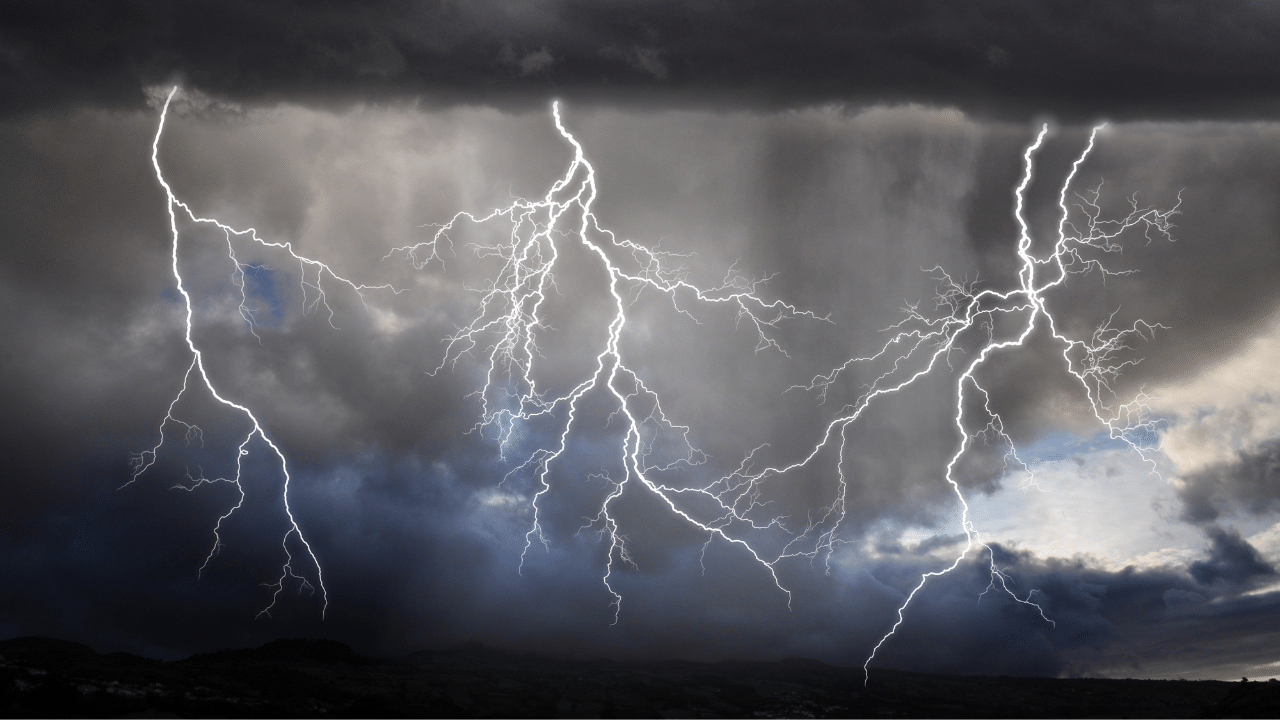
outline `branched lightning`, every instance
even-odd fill
[[[322,616],[329,606],[322,569],[289,504],[290,472],[285,454],[264,429],[256,415],[246,406],[227,398],[217,390],[206,369],[204,352],[193,339],[194,317],[193,299],[185,286],[179,260],[181,237],[178,227],[178,210],[193,222],[215,226],[224,233],[234,278],[241,291],[240,314],[259,341],[245,289],[244,269],[249,266],[238,259],[232,238],[246,238],[262,247],[286,250],[300,265],[304,308],[310,312],[323,307],[329,314],[329,324],[333,325],[333,311],[328,305],[323,281],[325,276],[352,289],[364,301],[364,291],[377,289],[397,291],[389,285],[369,285],[357,284],[337,274],[326,264],[297,254],[290,243],[269,242],[259,237],[255,228],[237,230],[215,219],[198,216],[189,205],[178,199],[162,172],[159,160],[159,145],[170,105],[178,89],[174,87],[166,97],[153,143],[151,158],[156,177],[166,194],[171,238],[171,267],[177,289],[185,305],[185,341],[193,359],[183,378],[182,387],[174,397],[159,427],[159,441],[155,446],[134,456],[131,461],[132,477],[122,488],[133,483],[154,464],[165,441],[165,425],[173,423],[185,428],[188,442],[204,435],[199,427],[175,416],[175,407],[188,390],[194,374],[213,398],[223,405],[240,413],[253,425],[236,450],[236,471],[234,477],[209,480],[202,476],[183,488],[190,490],[203,484],[226,482],[236,487],[240,497],[236,504],[219,518],[214,528],[214,542],[199,571],[203,571],[222,546],[221,525],[242,506],[245,496],[243,484],[243,460],[249,453],[248,445],[257,437],[268,446],[279,462],[284,481],[282,499],[290,527],[280,540],[285,557],[279,578],[267,586],[274,589],[271,601],[259,614],[269,615],[289,579],[300,581],[300,588],[314,592],[318,585],[323,603]],[[294,556],[289,547],[290,537],[296,537],[315,571],[315,585],[294,570]]]
[[[619,615],[622,597],[613,587],[614,560],[635,566],[611,506],[629,484],[638,484],[660,499],[671,511],[712,538],[718,536],[746,549],[769,573],[775,585],[786,594],[771,563],[747,542],[725,532],[730,521],[743,515],[722,501],[722,494],[710,488],[674,488],[658,479],[664,472],[701,465],[707,457],[691,443],[690,428],[669,420],[656,393],[625,362],[621,346],[629,308],[645,290],[665,295],[676,313],[697,323],[687,303],[728,304],[736,310],[738,322],[755,332],[757,352],[770,349],[785,353],[771,332],[783,321],[796,318],[828,320],[779,300],[764,300],[757,292],[766,279],[748,280],[732,265],[721,284],[707,289],[689,282],[683,255],[637,244],[601,227],[592,209],[597,196],[595,171],[582,147],[563,124],[557,102],[551,107],[557,131],[574,149],[573,161],[540,201],[521,199],[480,217],[464,211],[437,228],[430,241],[392,249],[420,268],[441,259],[441,247],[453,245],[449,234],[463,222],[481,224],[501,219],[512,225],[506,243],[474,247],[478,256],[502,260],[500,272],[482,290],[476,316],[450,338],[437,372],[480,347],[487,358],[487,372],[478,396],[482,410],[474,431],[493,430],[505,454],[518,424],[559,414],[564,417],[556,441],[527,455],[507,476],[529,469],[535,474],[538,488],[531,500],[533,517],[521,555],[520,569],[534,543],[550,546],[540,516],[539,500],[551,489],[548,477],[554,463],[567,451],[584,396],[600,388],[608,392],[614,405],[609,421],[619,420],[624,430],[617,456],[623,475],[615,479],[606,472],[593,476],[606,481],[610,488],[598,511],[580,530],[594,529],[609,543],[603,582]],[[564,394],[550,395],[538,385],[538,335],[548,327],[540,312],[547,293],[555,284],[555,270],[566,242],[577,242],[598,259],[614,308],[605,340],[596,352],[594,368]],[[699,493],[720,502],[726,514],[713,520],[700,519],[676,502],[681,493]],[[655,459],[652,446],[660,435],[674,438],[682,450],[673,458]]]
[[[1097,127],[1060,188],[1058,233],[1050,248],[1035,248],[1024,212],[1024,196],[1033,176],[1033,158],[1048,132],[1044,126],[1024,154],[1025,171],[1015,191],[1017,287],[1000,291],[954,278],[939,266],[931,269],[939,285],[933,313],[910,304],[877,351],[849,360],[797,388],[814,392],[820,401],[856,366],[883,368],[856,399],[839,410],[814,444],[793,463],[764,466],[753,449],[730,474],[697,483],[674,482],[670,476],[704,467],[709,457],[696,447],[692,428],[669,418],[656,390],[623,357],[629,311],[644,293],[657,294],[685,321],[697,323],[697,306],[728,306],[755,339],[755,350],[785,353],[775,331],[781,322],[798,319],[829,322],[828,318],[761,295],[764,279],[750,280],[733,264],[719,285],[706,287],[690,282],[686,256],[624,239],[602,226],[592,210],[597,197],[596,172],[577,139],[565,128],[557,102],[551,109],[556,129],[574,152],[567,168],[540,200],[519,199],[486,213],[460,212],[433,229],[428,240],[391,249],[383,258],[401,257],[417,269],[440,263],[464,225],[506,224],[510,229],[500,241],[469,247],[498,270],[474,290],[479,298],[470,320],[444,339],[442,356],[429,375],[456,368],[464,356],[480,357],[484,378],[474,393],[480,411],[472,431],[495,439],[501,458],[512,465],[499,484],[521,475],[534,481],[519,571],[536,543],[550,548],[540,504],[552,489],[553,469],[564,462],[590,396],[608,401],[608,424],[619,423],[612,464],[586,479],[604,484],[603,496],[578,532],[594,532],[606,549],[602,579],[617,624],[623,600],[615,585],[616,564],[637,566],[614,507],[629,487],[651,495],[673,514],[706,535],[701,555],[717,537],[749,555],[791,604],[791,593],[778,576],[779,564],[793,558],[829,564],[841,537],[849,493],[845,464],[852,427],[880,397],[899,393],[929,375],[946,372],[954,376],[954,427],[959,440],[941,475],[959,500],[965,547],[947,567],[924,573],[897,610],[897,619],[865,659],[864,672],[904,621],[908,607],[930,578],[953,572],[977,546],[987,550],[990,580],[983,594],[995,590],[1047,617],[1031,589],[1022,598],[973,524],[955,469],[977,442],[1005,445],[1004,464],[1028,472],[978,372],[997,353],[1023,346],[1042,327],[1059,347],[1066,371],[1079,383],[1098,421],[1153,468],[1154,426],[1145,393],[1124,401],[1111,388],[1117,377],[1137,361],[1124,358],[1131,339],[1149,338],[1160,325],[1137,321],[1127,327],[1114,327],[1115,312],[1083,340],[1066,336],[1046,303],[1046,295],[1073,276],[1097,271],[1104,278],[1132,273],[1108,269],[1097,255],[1120,252],[1120,235],[1138,229],[1149,239],[1169,239],[1180,201],[1168,210],[1140,206],[1133,196],[1126,216],[1105,220],[1099,204],[1101,185],[1075,197],[1083,220],[1071,221],[1066,195],[1080,167],[1095,147]],[[222,229],[241,297],[240,316],[257,335],[245,288],[244,263],[237,257],[233,238],[289,253],[300,264],[304,309],[332,314],[322,280],[348,288],[364,300],[364,292],[392,286],[358,284],[335,273],[328,265],[296,254],[290,243],[265,242],[254,229],[239,230],[198,214],[176,196],[160,170],[159,143],[175,88],[166,99],[152,149],[152,164],[168,199],[174,279],[185,304],[185,341],[193,358],[160,426],[160,442],[133,458],[133,482],[155,463],[170,423],[182,428],[188,443],[202,439],[202,429],[174,413],[195,378],[220,403],[242,414],[253,425],[238,446],[234,478],[189,478],[183,490],[217,482],[235,485],[241,497],[214,525],[214,543],[200,571],[219,553],[222,526],[245,502],[241,464],[256,436],[273,451],[285,478],[283,498],[290,525],[281,542],[286,556],[266,614],[290,580],[327,598],[320,565],[288,505],[289,473],[285,455],[249,408],[220,394],[206,372],[204,354],[193,338],[193,302],[180,271],[178,216]],[[610,314],[603,340],[588,351],[595,361],[561,391],[551,391],[538,342],[551,330],[546,303],[571,246],[591,258],[609,297]],[[771,510],[768,489],[813,464],[825,450],[835,454],[835,491],[830,502],[798,519]],[[528,449],[521,428],[535,422],[555,428],[539,446]],[[294,535],[307,555],[307,570],[298,572],[288,545]],[[774,546],[752,540],[759,531],[786,540]]]
[[[939,267],[932,269],[940,284],[936,316],[927,316],[916,306],[908,306],[906,318],[890,328],[895,334],[873,355],[851,360],[810,382],[806,389],[816,390],[822,399],[841,373],[855,364],[891,359],[890,367],[871,382],[867,391],[827,426],[823,438],[806,457],[793,464],[741,476],[739,487],[755,488],[761,482],[805,466],[837,435],[843,445],[848,429],[879,396],[896,393],[944,365],[953,370],[952,359],[965,343],[977,343],[977,351],[956,378],[954,426],[961,440],[945,467],[944,478],[959,499],[966,547],[947,568],[924,573],[897,610],[897,621],[873,648],[864,665],[865,675],[876,654],[904,621],[905,610],[929,579],[952,572],[977,544],[988,550],[991,580],[985,593],[998,587],[1016,602],[1036,608],[1043,619],[1051,624],[1040,605],[1032,601],[1034,589],[1021,599],[1009,587],[1009,577],[996,565],[994,550],[984,543],[969,517],[969,506],[954,475],[957,464],[977,439],[1002,441],[1010,448],[1004,459],[1026,470],[999,415],[990,407],[990,395],[975,374],[995,352],[1023,346],[1042,320],[1059,346],[1068,373],[1080,383],[1096,416],[1112,438],[1124,442],[1155,470],[1150,443],[1156,429],[1143,393],[1128,401],[1119,401],[1110,384],[1136,360],[1117,360],[1131,338],[1149,338],[1160,325],[1137,321],[1128,328],[1112,327],[1115,312],[1084,341],[1064,336],[1046,304],[1045,293],[1065,283],[1071,276],[1096,271],[1107,277],[1132,273],[1107,269],[1090,251],[1120,252],[1119,235],[1133,228],[1141,228],[1148,242],[1157,237],[1171,240],[1172,220],[1182,200],[1167,210],[1139,206],[1134,196],[1130,198],[1131,211],[1122,218],[1103,220],[1098,202],[1101,186],[1077,198],[1085,219],[1081,229],[1068,219],[1067,192],[1079,168],[1092,151],[1101,125],[1091,131],[1087,146],[1071,167],[1058,195],[1061,217],[1052,250],[1046,257],[1033,256],[1031,232],[1024,216],[1024,194],[1033,177],[1033,157],[1049,131],[1046,124],[1024,154],[1025,172],[1015,191],[1015,217],[1020,229],[1016,250],[1020,261],[1016,290],[976,289],[975,283],[957,281]],[[819,523],[813,523],[796,537],[797,554],[830,559],[844,513],[846,487],[843,468],[838,464],[839,494]],[[976,392],[988,421],[974,433],[965,403]],[[1019,330],[1009,339],[997,340],[995,330],[997,317],[1016,323]]]
[[[633,481],[661,499],[672,512],[708,535],[702,553],[717,536],[747,551],[791,602],[791,594],[776,574],[778,564],[788,558],[829,559],[839,539],[848,488],[843,468],[849,429],[880,396],[897,393],[951,361],[971,335],[979,335],[979,349],[957,377],[954,422],[961,439],[943,474],[961,503],[966,549],[945,569],[925,574],[899,609],[897,622],[873,649],[866,666],[902,622],[906,607],[929,578],[953,571],[977,544],[990,553],[988,591],[998,588],[1016,602],[1035,608],[1046,622],[1053,623],[1032,599],[1037,590],[1019,598],[968,517],[969,507],[953,474],[958,462],[978,439],[1006,444],[1005,464],[1027,471],[976,373],[993,353],[1023,345],[1042,319],[1060,345],[1068,372],[1080,382],[1099,421],[1155,468],[1147,443],[1155,430],[1143,396],[1118,403],[1109,385],[1133,360],[1115,361],[1130,337],[1150,335],[1158,326],[1139,321],[1127,329],[1112,328],[1110,318],[1083,342],[1062,335],[1045,303],[1045,294],[1074,275],[1096,271],[1110,277],[1131,271],[1111,271],[1084,251],[1119,252],[1118,236],[1136,226],[1152,237],[1169,238],[1176,207],[1164,211],[1136,205],[1125,218],[1103,220],[1098,202],[1101,186],[1078,198],[1085,217],[1083,230],[1068,220],[1067,191],[1080,166],[1092,150],[1100,126],[1091,132],[1088,146],[1073,165],[1058,197],[1062,215],[1052,252],[1044,259],[1033,256],[1031,235],[1023,213],[1024,193],[1032,178],[1032,158],[1047,133],[1047,125],[1024,154],[1025,174],[1015,192],[1020,268],[1017,289],[1002,292],[955,280],[940,267],[933,270],[940,284],[935,317],[909,305],[906,317],[890,329],[894,334],[875,354],[851,360],[804,385],[824,399],[841,374],[857,363],[888,362],[890,367],[872,381],[865,393],[828,424],[821,440],[801,459],[789,465],[755,469],[753,450],[732,473],[703,486],[675,487],[658,479],[669,469],[701,465],[707,457],[692,444],[690,427],[674,424],[663,412],[659,398],[624,361],[620,347],[628,305],[645,288],[668,295],[676,312],[693,317],[676,299],[682,289],[700,302],[733,304],[758,335],[757,349],[783,349],[767,332],[784,318],[815,316],[779,301],[765,302],[756,293],[758,286],[731,272],[721,286],[705,290],[687,282],[684,266],[670,264],[683,257],[622,240],[600,226],[591,208],[597,194],[594,170],[577,140],[563,127],[558,105],[552,105],[556,128],[576,153],[567,170],[540,201],[520,200],[482,216],[462,212],[438,227],[429,241],[393,249],[420,268],[441,258],[440,251],[461,222],[482,224],[500,218],[512,225],[506,244],[475,247],[478,255],[503,259],[502,271],[485,287],[474,319],[450,338],[438,371],[482,345],[488,359],[485,381],[478,393],[482,414],[474,430],[493,428],[504,451],[518,423],[563,411],[564,420],[556,442],[526,455],[506,477],[532,470],[538,486],[530,501],[533,517],[521,555],[521,565],[535,542],[550,546],[539,517],[539,500],[550,490],[550,466],[566,452],[582,398],[597,387],[607,388],[626,429],[618,451],[624,475],[616,480],[605,471],[592,475],[610,486],[596,513],[578,531],[593,529],[609,544],[603,583],[613,599],[616,624],[622,599],[611,583],[615,560],[635,566],[610,506]],[[592,373],[565,394],[550,396],[541,391],[533,370],[538,362],[537,337],[547,324],[539,313],[564,241],[573,238],[595,254],[608,278],[615,311]],[[768,514],[765,485],[812,463],[838,437],[835,499],[796,526],[789,517]],[[676,433],[685,452],[675,460],[661,465],[648,460],[653,440],[662,431]],[[791,536],[781,550],[769,553],[744,537],[744,530],[780,529]],[[988,420],[980,429],[971,432],[964,401],[977,392]],[[1021,329],[1012,339],[996,340],[995,316],[1021,318]],[[676,502],[684,495],[712,500],[715,513],[696,516]]]

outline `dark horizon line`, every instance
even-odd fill
[[[321,660],[320,655],[343,655],[367,664],[404,662],[427,655],[457,655],[472,653],[516,660],[547,660],[570,664],[655,665],[684,664],[706,668],[739,665],[807,665],[836,670],[863,671],[863,666],[855,662],[847,664],[800,656],[786,656],[775,660],[749,659],[694,660],[678,658],[654,659],[616,659],[603,656],[578,657],[541,652],[504,649],[476,640],[460,641],[394,655],[364,655],[343,641],[320,637],[278,637],[256,646],[232,647],[194,653],[176,660],[166,660],[126,651],[101,652],[82,642],[41,635],[25,635],[0,639],[0,658],[4,658],[9,644],[27,644],[45,647],[18,651],[15,656],[38,654],[87,657],[89,653],[99,658],[127,657],[165,664],[183,663],[201,659],[212,660],[219,656],[258,653],[269,650],[265,660],[287,660],[283,654],[294,655],[296,660]],[[1020,675],[973,673],[947,673],[907,670],[891,667],[872,667],[871,674],[886,672],[902,676],[916,676],[960,679],[965,678],[1157,682],[1203,682],[1235,684],[1236,681],[1205,678],[1112,677],[1085,675]],[[307,654],[307,650],[324,652]],[[1278,683],[1272,679],[1264,682]]]

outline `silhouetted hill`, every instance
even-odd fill
[[[278,639],[254,649],[233,649],[195,655],[178,662],[191,665],[208,665],[254,663],[306,665],[337,665],[355,667],[375,662],[358,654],[347,645],[333,640]]]
[[[861,668],[840,667],[798,657],[775,662],[657,662],[579,661],[505,652],[474,644],[394,658],[368,658],[333,640],[276,639],[260,647],[199,654],[177,662],[163,662],[124,653],[100,654],[81,644],[48,638],[24,637],[0,642],[0,716],[67,717],[913,717],[1280,717],[1280,684],[1169,681],[942,676],[878,669],[865,689]]]
[[[99,654],[88,646],[74,642],[38,636],[27,636],[0,641],[0,654],[11,659],[18,658],[36,660],[46,659],[55,660],[63,660],[96,656]]]

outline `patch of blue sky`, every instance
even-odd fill
[[[1019,451],[1034,477],[1033,486],[1007,481],[994,495],[970,497],[971,517],[984,539],[1027,549],[1043,557],[1070,557],[1083,553],[1104,567],[1115,570],[1128,566],[1149,567],[1187,563],[1200,556],[1206,543],[1198,528],[1180,519],[1181,503],[1173,487],[1146,461],[1121,440],[1113,439],[1105,431],[1083,438],[1067,433],[1051,433]],[[1158,462],[1156,470],[1166,469]]]
[[[1018,448],[1019,457],[1030,466],[1052,462],[1056,462],[1112,450],[1128,449],[1129,447],[1123,440],[1111,437],[1106,429],[1084,438],[1066,431],[1051,432],[1043,436],[1034,443]],[[1156,436],[1151,433],[1129,436],[1140,445],[1148,446],[1156,441]]]
[[[243,265],[244,293],[247,307],[253,315],[255,324],[267,327],[277,326],[282,322],[285,312],[285,299],[282,292],[290,280],[287,274],[263,265]]]

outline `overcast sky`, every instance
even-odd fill
[[[870,666],[971,674],[1261,678],[1280,675],[1280,7],[1268,3],[6,3],[0,12],[0,397],[7,464],[0,506],[0,637],[42,634],[168,659],[280,637],[332,637],[370,655],[477,641],[501,648],[587,658],[777,659],[788,655],[861,666],[923,575],[950,567],[966,548],[962,500],[978,541],[948,575],[931,578]],[[1096,327],[1141,328],[1105,363],[1124,365],[1106,407],[1144,401],[1148,426],[1113,438],[1072,371],[1089,367],[1087,354],[1054,339],[1042,314],[1021,345],[997,350],[965,381],[986,344],[1014,341],[1033,316],[990,301],[952,350],[900,393],[868,396],[923,370],[934,344],[896,363],[892,334],[947,315],[947,276],[969,293],[1021,287],[1015,190],[1024,178],[1024,153],[1048,127],[1024,193],[1030,255],[1046,259],[1059,235],[1059,195],[1094,126],[1107,121],[1067,189],[1069,231],[1085,229],[1094,190],[1099,220],[1176,209],[1168,236],[1143,224],[1118,235],[1112,252],[1083,248],[1074,269],[1104,264],[1037,295],[1064,339],[1097,344]],[[594,168],[595,204],[568,206],[552,233],[463,218],[439,243],[439,258],[416,246],[462,211],[478,217],[518,202],[565,201],[588,179],[570,136]],[[176,200],[264,243],[193,222],[171,204],[151,160],[162,110],[177,85],[159,138],[157,163]],[[541,301],[517,304],[516,336],[504,337],[510,296],[553,261]],[[190,302],[191,337],[210,381],[188,373],[187,300],[177,287],[169,209],[177,212],[177,269]],[[767,469],[732,517],[710,495]],[[527,278],[514,280],[500,249],[514,242]],[[601,228],[577,235],[585,210]]]

